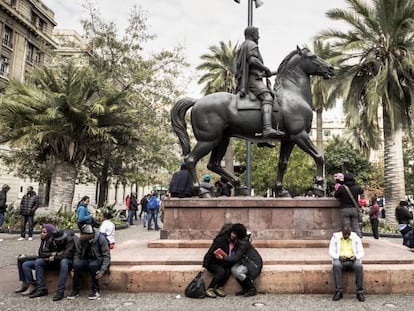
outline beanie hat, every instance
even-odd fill
[[[186,169],[186,163],[184,162],[182,162],[180,166],[180,168],[181,170]]]
[[[83,234],[93,234],[94,232],[92,225],[88,224],[85,224],[81,226],[80,231]]]
[[[211,180],[211,176],[209,174],[205,174],[203,177],[203,180],[207,182],[209,182]]]

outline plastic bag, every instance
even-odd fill
[[[204,281],[204,277],[203,272],[199,272],[195,278],[189,283],[185,290],[185,295],[190,298],[204,298],[205,296],[205,290],[206,290]]]

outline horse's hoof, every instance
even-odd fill
[[[249,196],[250,194],[246,186],[239,186],[235,188],[235,196]]]

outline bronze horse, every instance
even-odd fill
[[[172,107],[171,114],[172,128],[178,137],[183,151],[184,159],[191,176],[194,191],[201,197],[208,196],[200,187],[195,167],[199,160],[211,151],[211,155],[207,168],[225,178],[235,187],[236,195],[246,194],[246,187],[238,178],[221,167],[221,161],[224,156],[231,136],[255,142],[267,142],[260,135],[262,128],[262,122],[259,101],[256,108],[240,110],[243,105],[238,95],[223,92],[219,92],[205,96],[200,99],[184,98],[180,100]],[[317,167],[316,174],[317,183],[322,187],[324,158],[314,145],[309,136],[313,117],[312,108],[312,99],[310,81],[310,75],[318,75],[328,79],[334,75],[334,70],[329,64],[305,48],[301,49],[297,47],[283,60],[278,69],[274,92],[274,110],[280,106],[278,113],[273,112],[273,124],[278,117],[280,128],[286,133],[286,137],[282,138],[278,166],[278,172],[275,186],[278,196],[291,196],[284,188],[282,183],[289,158],[295,144],[314,158]],[[191,121],[194,134],[197,142],[191,151],[185,118],[186,112],[192,106]]]

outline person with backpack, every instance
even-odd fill
[[[71,294],[66,299],[72,300],[79,296],[80,292],[80,271],[89,271],[90,277],[91,291],[87,298],[90,300],[95,300],[100,299],[100,294],[99,281],[103,276],[103,275],[109,271],[110,259],[111,261],[110,251],[107,240],[103,234],[96,230],[89,224],[84,224],[80,230],[80,239],[76,244],[73,265],[73,289]]]
[[[148,201],[147,208],[149,216],[148,217],[148,230],[153,230],[151,226],[152,220],[154,223],[154,227],[157,232],[159,230],[158,223],[158,214],[160,206],[160,201],[156,192],[152,191],[150,197]]]

